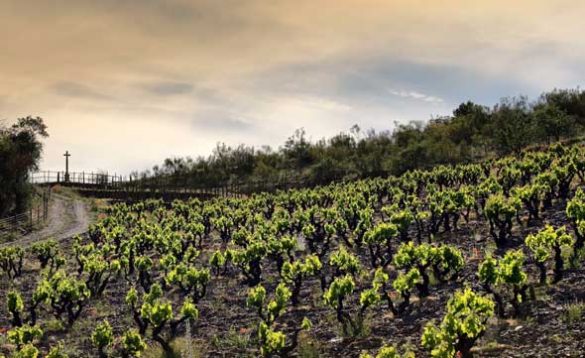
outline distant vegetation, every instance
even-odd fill
[[[341,133],[328,139],[310,142],[304,130],[299,128],[277,151],[268,147],[256,148],[242,144],[236,147],[219,144],[208,158],[168,158],[162,165],[136,175],[185,179],[205,185],[214,185],[227,181],[261,181],[275,183],[297,181],[307,185],[325,184],[334,180],[372,177],[401,174],[410,169],[427,169],[439,164],[452,164],[473,162],[490,156],[516,153],[528,145],[548,143],[559,139],[575,137],[583,133],[585,126],[585,91],[575,90],[556,90],[543,94],[535,101],[531,102],[525,97],[502,99],[498,104],[491,108],[471,102],[462,103],[453,112],[452,116],[431,119],[428,123],[416,122],[398,125],[393,131],[377,132],[370,130],[365,133],[356,125],[347,133]]]
[[[18,119],[16,123],[11,126],[4,126],[0,123],[0,218],[12,214],[21,213],[28,207],[31,194],[31,187],[28,181],[28,177],[29,173],[37,168],[42,152],[42,144],[39,138],[48,136],[46,126],[41,118],[26,117]]]

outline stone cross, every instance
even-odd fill
[[[66,153],[64,155],[66,158],[66,168],[64,180],[65,182],[69,182],[70,178],[69,171],[69,158],[71,155],[67,150]]]

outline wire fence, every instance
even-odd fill
[[[6,241],[7,238],[17,238],[26,234],[34,228],[43,224],[48,218],[49,202],[51,193],[49,188],[35,191],[33,201],[32,199],[33,205],[26,211],[13,216],[7,217],[0,219],[0,242]]]

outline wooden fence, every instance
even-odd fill
[[[92,186],[102,186],[106,187],[119,185],[128,181],[129,179],[121,175],[96,172],[98,173],[90,172],[71,172],[67,173],[63,171],[38,171],[40,172],[35,172],[30,175],[29,180],[32,184],[72,184]]]
[[[215,197],[242,197],[255,193],[311,187],[321,183],[313,183],[299,178],[295,179],[284,175],[277,179],[257,180],[235,178],[201,181],[191,175],[163,175],[139,178],[114,174],[87,172],[70,172],[67,176],[66,172],[52,171],[43,171],[34,173],[30,177],[30,183],[49,186],[60,185],[74,187],[82,194],[93,197],[108,198],[133,201],[151,198],[161,198],[167,201],[197,197],[203,199],[207,199]]]

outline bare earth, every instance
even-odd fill
[[[33,243],[47,239],[52,239],[59,241],[86,232],[90,222],[90,218],[86,204],[81,198],[74,198],[59,194],[53,192],[49,210],[47,223],[41,230],[33,232],[16,241],[4,244],[0,244],[0,247],[17,245],[20,246],[27,246]]]

